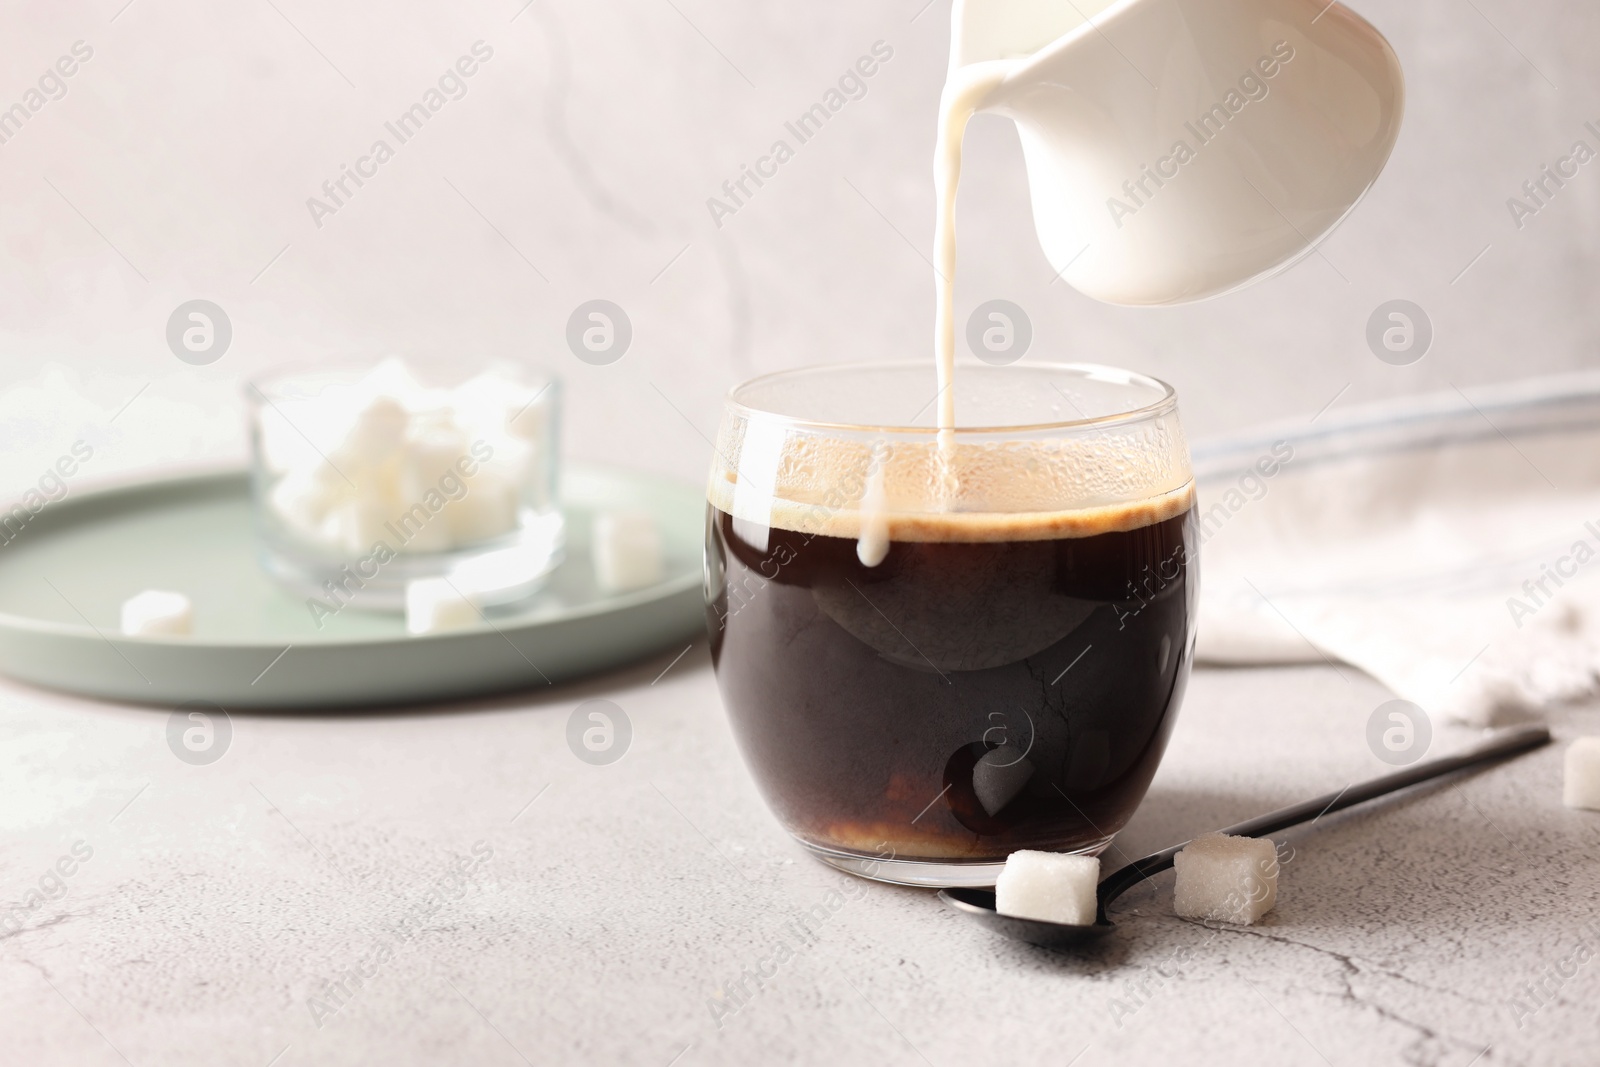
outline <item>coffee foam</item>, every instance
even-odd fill
[[[862,441],[820,436],[757,423],[739,423],[726,428],[708,488],[709,503],[740,521],[808,534],[860,539],[864,532],[894,541],[929,542],[1017,541],[1083,537],[1138,529],[1182,514],[1193,506],[1194,486],[1181,431],[1175,423],[1132,426],[1081,439],[940,442],[934,439]],[[730,469],[726,458],[737,456],[740,470]]]

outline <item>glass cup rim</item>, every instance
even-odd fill
[[[430,368],[418,366],[419,354],[388,352],[373,355],[343,354],[320,359],[309,357],[275,365],[248,377],[241,385],[242,392],[254,403],[273,398],[286,399],[285,387],[297,381],[323,375],[348,378],[345,384],[355,381],[390,358],[398,358],[416,377],[426,377]],[[471,357],[476,373],[498,363],[513,365],[527,374],[528,385],[540,388],[542,395],[558,391],[561,381],[553,372],[541,366],[520,363],[515,357],[499,357],[481,354]],[[424,388],[440,388],[423,381]],[[420,354],[420,359],[427,360],[428,354]],[[469,372],[462,380],[472,377]]]
[[[759,420],[803,430],[933,436],[950,431],[956,438],[1070,431],[1119,426],[1159,417],[1177,410],[1176,388],[1160,378],[1109,365],[1086,362],[1047,361],[1026,363],[1018,369],[1075,374],[1086,378],[1098,374],[1117,376],[1119,383],[1157,389],[1161,396],[1148,404],[1105,415],[1039,423],[956,427],[946,432],[937,427],[835,422],[783,414],[744,402],[738,395],[751,388],[788,379],[832,375],[842,371],[878,370],[882,371],[927,370],[927,360],[892,360],[814,364],[762,374],[741,382],[729,389],[724,398],[725,410],[747,420]],[[964,361],[957,363],[957,371],[1004,372],[1010,367]]]

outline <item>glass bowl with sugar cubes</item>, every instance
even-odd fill
[[[453,597],[481,605],[509,603],[532,594],[562,559],[565,527],[557,498],[559,383],[516,362],[423,364],[388,358],[374,364],[336,365],[283,372],[249,384],[253,505],[264,565],[275,578],[334,613],[349,605],[361,610],[404,611],[409,586],[449,588]]]

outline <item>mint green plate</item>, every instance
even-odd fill
[[[205,701],[228,707],[324,708],[431,701],[548,684],[620,665],[688,643],[705,631],[700,577],[705,499],[699,490],[641,473],[576,465],[563,472],[563,507],[567,521],[567,558],[537,596],[472,628],[438,635],[407,636],[401,616],[345,610],[317,626],[303,599],[271,582],[258,563],[247,474],[233,472],[149,482],[89,493],[46,506],[0,553],[0,671],[23,681],[91,696],[157,704]],[[628,594],[605,594],[595,587],[588,551],[592,515],[612,508],[649,509],[658,519],[666,563],[663,582]],[[124,637],[119,632],[120,604],[149,587],[183,592],[194,602],[194,633],[186,638]]]

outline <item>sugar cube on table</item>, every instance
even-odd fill
[[[1272,909],[1276,900],[1278,865],[1275,846],[1270,839],[1239,837],[1213,833],[1195,839],[1176,855],[1175,911],[1181,917],[1223,921],[1247,925],[1254,923]]]
[[[186,636],[191,633],[193,614],[191,602],[185,595],[176,592],[157,590],[145,590],[125,601],[121,606],[120,625],[122,634],[133,636]]]
[[[479,621],[481,616],[476,606],[446,578],[427,578],[412,581],[406,584],[405,603],[407,632],[414,635],[443,632],[468,627]]]
[[[645,587],[660,581],[663,569],[661,539],[653,516],[646,512],[608,512],[596,516],[592,532],[591,555],[596,581],[603,590],[610,592],[624,592]]]
[[[1568,747],[1565,754],[1563,800],[1565,805],[1570,808],[1600,811],[1600,737],[1580,737]]]
[[[996,910],[1003,915],[1073,925],[1092,925],[1097,915],[1096,889],[1099,879],[1099,858],[1092,856],[1024,850],[1010,853],[996,883]]]

